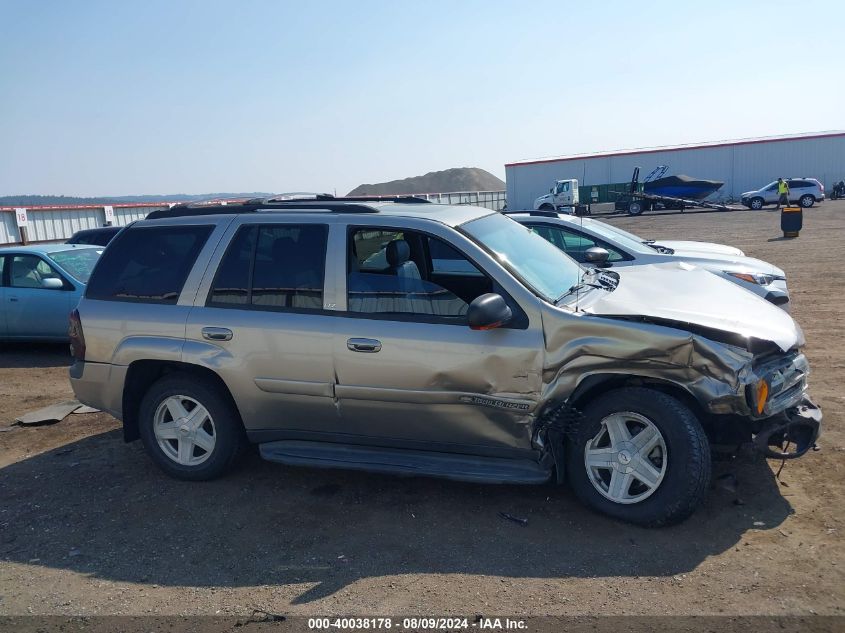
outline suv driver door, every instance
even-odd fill
[[[540,391],[543,350],[543,339],[538,318],[532,324],[517,302],[486,272],[445,239],[401,225],[402,220],[382,218],[375,226],[348,226],[346,239],[347,259],[342,283],[338,284],[339,311],[335,321],[334,359],[337,378],[336,392],[345,433],[360,437],[366,444],[475,454],[512,455],[531,449],[531,423],[535,402],[530,395]],[[467,306],[476,296],[490,292],[502,293],[515,315],[506,326],[486,331],[471,330],[466,319]]]

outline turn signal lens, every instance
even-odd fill
[[[764,410],[769,393],[769,384],[764,380],[760,380],[756,386],[756,396],[755,401],[758,415],[762,415]]]

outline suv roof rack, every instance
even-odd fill
[[[368,202],[387,202],[412,204],[421,203],[432,204],[428,200],[411,196],[369,196],[335,197],[329,194],[315,194],[314,196],[293,198],[257,198],[235,203],[216,202],[194,202],[178,204],[168,209],[158,210],[146,215],[148,219],[210,215],[251,213],[265,211],[282,210],[313,211],[343,213],[378,213],[377,207],[361,203]]]
[[[386,195],[342,196],[338,197],[331,194],[323,193],[308,195],[298,194],[288,198],[288,194],[281,194],[275,197],[262,199],[262,202],[267,203],[312,201],[362,202],[382,202],[405,203],[425,203],[430,204],[431,202],[427,199],[411,195]]]

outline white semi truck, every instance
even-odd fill
[[[550,189],[548,194],[536,198],[533,205],[533,209],[538,210],[559,211],[569,213],[574,213],[576,205],[579,205],[579,191],[578,180],[574,179],[556,180],[554,187]]]

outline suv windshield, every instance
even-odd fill
[[[88,283],[93,268],[103,251],[102,249],[89,248],[61,251],[52,253],[48,256],[77,280],[84,283]]]
[[[511,219],[499,214],[493,214],[464,224],[461,228],[466,234],[497,258],[501,264],[536,293],[552,304],[573,286],[579,283],[581,270],[577,263],[556,247],[528,228]]]

